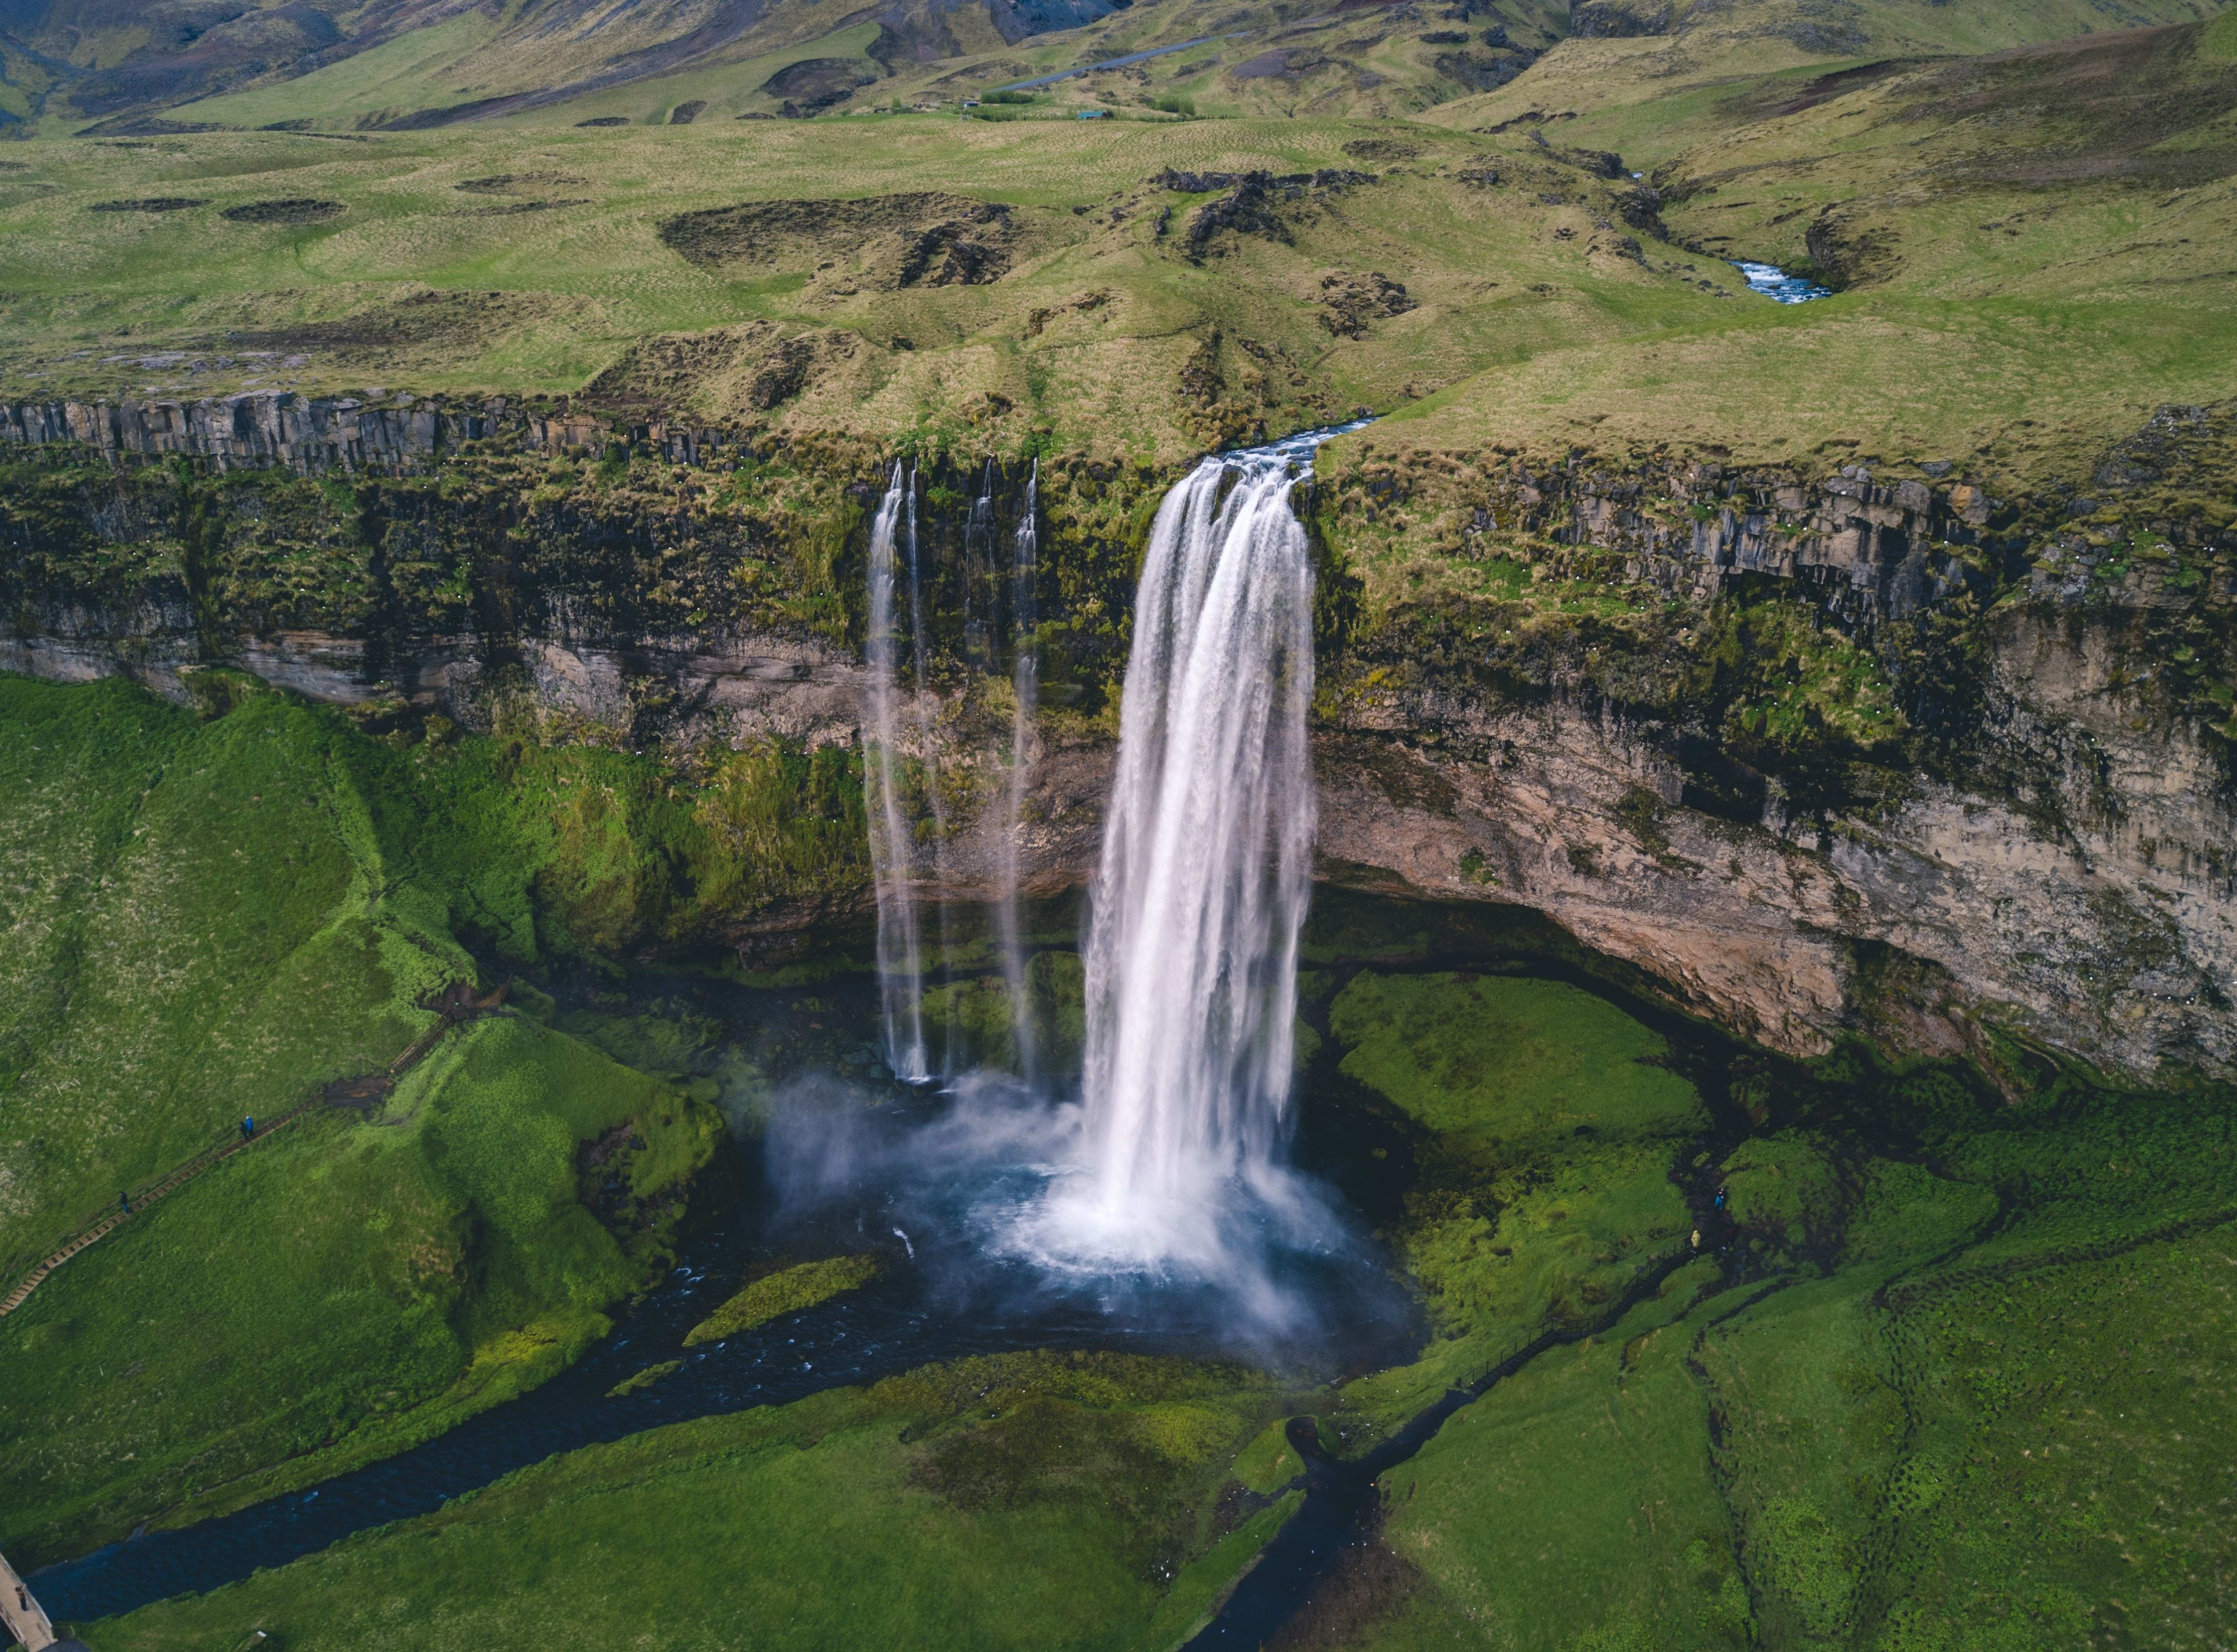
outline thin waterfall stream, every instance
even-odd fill
[[[896,545],[906,488],[901,465],[896,461],[873,525],[868,552],[868,705],[865,774],[869,847],[877,912],[876,953],[887,1064],[905,1082],[921,1082],[929,1075],[921,1009],[921,945],[914,890],[914,837],[903,808],[899,774],[899,723],[896,677],[899,645],[894,608],[898,579]]]
[[[1038,611],[1034,586],[1038,573],[1038,459],[1027,479],[1022,512],[1013,538],[1010,629],[1013,659],[1012,740],[1005,794],[1005,813],[998,842],[1000,883],[994,916],[1011,1014],[1019,1075],[1029,1088],[1037,1082],[1039,1064],[1033,1014],[1027,997],[1026,961],[1020,917],[1020,836],[1034,748],[1039,694]]]
[[[914,705],[918,759],[923,770],[925,798],[930,819],[930,872],[934,890],[941,959],[953,956],[954,942],[947,860],[949,825],[935,732],[938,701],[931,684],[918,515],[919,474],[912,466],[904,501],[914,672]],[[950,1001],[950,1020],[941,1029],[940,1076],[953,1076],[955,1035]],[[929,1066],[921,1062],[915,1078],[930,1077]],[[917,1014],[920,1040],[922,1036],[921,990]]]

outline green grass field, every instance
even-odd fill
[[[1177,459],[1208,442],[1322,421],[1362,406],[1396,413],[1376,439],[1429,453],[1690,447],[1809,470],[1856,457],[1958,459],[2008,485],[2070,472],[2162,403],[2218,399],[2230,352],[2227,116],[2237,102],[2221,51],[2226,22],[2001,57],[1922,60],[1846,81],[1802,61],[1706,85],[1659,76],[1666,42],[1574,42],[1507,89],[1437,107],[1434,125],[1326,118],[980,122],[947,113],[587,129],[541,112],[463,129],[329,136],[250,131],[18,145],[0,184],[0,393],[202,394],[280,385],[313,392],[564,393],[597,381],[592,402],[889,440],[936,426],[1001,452],[1052,441]],[[1013,207],[1005,274],[949,285],[896,274],[884,233],[769,239],[751,260],[684,257],[660,232],[678,214],[774,198],[835,202],[918,190]],[[1182,234],[1203,199],[1152,187],[1164,170],[1229,173],[1373,172],[1378,182],[1306,192],[1268,228],[1220,235],[1198,262]],[[1742,291],[1728,259],[1827,264],[1846,288],[1832,300],[1783,307]],[[1601,75],[1594,52],[1629,63],[1633,95],[1561,122],[1550,149],[1511,119]],[[1353,325],[1329,295],[1372,271],[1403,283],[1408,307]],[[808,351],[799,389],[765,406],[755,400],[778,339]],[[1670,240],[1658,240],[1631,182],[1593,171],[1602,147],[1650,178]],[[221,213],[280,198],[337,203],[318,221],[234,221]],[[375,52],[320,72],[371,78],[333,98],[380,97]],[[98,203],[168,197],[201,203],[163,212],[89,210]],[[313,77],[238,97],[306,98]]]
[[[2227,1091],[2156,1098],[2057,1090],[2018,1110],[1973,1099],[1930,1067],[1893,1074],[1834,1059],[1780,1100],[1781,1113],[1825,1127],[1813,1150],[1781,1133],[1742,1145],[1726,1167],[1742,1239],[1799,1213],[1835,1242],[1808,1259],[1764,1250],[1753,1279],[1719,1290],[1704,1264],[1683,1268],[1603,1335],[1544,1354],[1468,1407],[1384,1483],[1396,1584],[1325,1644],[1349,1648],[1620,1649],[2088,1647],[2135,1635],[2158,1645],[2209,1632],[2229,1611],[2221,1524],[2206,1510],[2230,1493],[2227,1332],[2236,1191],[2225,1147],[2233,1116]],[[1915,1133],[1935,1168],[1874,1155],[1859,1128]],[[1780,1211],[1762,1184],[1798,1181],[1811,1191]],[[1827,1153],[1844,1166],[1836,1188],[1823,1170]]]
[[[398,1524],[208,1596],[168,1602],[87,1630],[101,1649],[228,1648],[256,1627],[289,1648],[358,1647],[403,1630],[433,1647],[541,1647],[555,1636],[669,1637],[738,1648],[864,1648],[1159,1649],[1178,1642],[1294,1506],[1295,1499],[1220,1503],[1231,1466],[1283,1398],[1240,1371],[1109,1355],[1025,1355],[971,1360],[794,1404],[677,1425],[559,1457],[457,1500],[439,1515]]]

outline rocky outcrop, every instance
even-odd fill
[[[2143,1081],[2185,1068],[2226,1074],[2237,1068],[2237,822],[2214,754],[2196,730],[2139,722],[2110,683],[2102,638],[2073,648],[2031,619],[2016,622],[1996,657],[2004,738],[2028,746],[2068,794],[2072,829],[1957,786],[1928,784],[1884,816],[1816,825],[1736,822],[1684,806],[1684,770],[1621,718],[1566,704],[1472,713],[1458,719],[1486,757],[1459,756],[1417,743],[1422,730],[1400,703],[1322,744],[1322,849],[1332,876],[1451,898],[1514,902],[1545,912],[1592,947],[1638,966],[1693,1010],[1772,1047],[1809,1055],[1855,1032],[1902,1053],[1970,1054],[1995,1073],[2016,1058],[2006,1042],[2072,1054],[2104,1072]],[[2090,766],[2071,762],[2076,736],[2089,740]]]
[[[658,424],[620,425],[588,412],[517,409],[502,398],[465,406],[401,396],[384,406],[355,398],[310,398],[283,390],[193,400],[56,401],[0,405],[0,449],[81,448],[110,459],[181,457],[201,459],[218,471],[280,466],[300,474],[420,472],[470,443],[541,452],[601,446],[610,438],[650,444],[674,463],[699,463],[725,446],[723,433]]]

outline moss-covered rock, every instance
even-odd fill
[[[722,1338],[815,1305],[870,1283],[882,1272],[883,1263],[874,1256],[855,1254],[798,1264],[756,1279],[692,1327],[683,1339],[687,1348]]]

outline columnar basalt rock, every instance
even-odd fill
[[[366,472],[399,473],[427,470],[465,443],[493,443],[511,450],[556,452],[622,440],[649,447],[673,464],[697,465],[727,446],[723,432],[652,421],[630,423],[583,411],[549,413],[516,408],[502,397],[469,405],[402,397],[394,404],[374,406],[355,398],[306,397],[289,391],[262,391],[198,400],[82,401],[0,404],[0,444],[22,448],[77,446],[115,459],[179,456],[203,460],[216,470],[278,466],[302,474]]]

